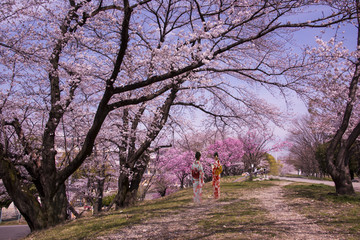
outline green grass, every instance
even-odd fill
[[[215,209],[210,213],[209,213],[207,218],[200,220],[199,223],[202,228],[202,232],[212,236],[218,239],[233,239],[242,237],[239,233],[244,233],[243,239],[250,237],[250,239],[254,237],[258,234],[262,233],[270,237],[273,235],[268,235],[261,226],[266,222],[266,212],[259,206],[259,202],[255,199],[245,200],[237,201],[219,208]]]
[[[102,216],[81,218],[77,220],[73,220],[50,229],[33,233],[27,239],[90,239],[94,237],[109,234],[121,228],[144,221],[148,219],[175,214],[186,210],[192,206],[193,201],[192,196],[193,196],[192,189],[188,188],[175,193],[160,199],[145,201],[136,206],[123,209],[122,211],[112,212]],[[227,202],[236,200],[242,195],[244,191],[256,188],[273,185],[270,182],[261,184],[253,182],[242,182],[232,183],[237,177],[231,177],[227,178],[223,178],[221,184],[221,202]],[[252,215],[257,213],[249,208],[246,211],[247,204],[243,203],[237,203],[234,205],[229,205],[224,210],[225,212],[229,211],[233,212],[230,208],[235,209],[241,207],[246,214],[241,218],[247,218],[251,211]],[[204,200],[212,198],[212,190],[211,183],[207,183],[203,189],[203,196]]]
[[[106,233],[110,233],[114,230],[120,227],[123,227],[140,222],[141,218],[141,214],[127,214],[127,211],[122,213],[118,212],[106,216],[96,217],[91,217],[75,220],[43,231],[35,232],[27,238],[32,239],[85,239],[90,239],[91,236],[95,237]]]
[[[2,225],[25,225],[27,224],[25,220],[21,219],[19,222],[19,220],[3,221],[0,223],[0,227]]]
[[[221,200],[219,200],[225,204],[223,206],[215,209],[209,213],[207,217],[199,221],[199,224],[202,228],[204,235],[201,237],[213,237],[216,239],[272,239],[276,234],[269,227],[272,223],[268,218],[268,212],[262,208],[259,200],[254,198],[250,199],[243,199],[244,195],[250,192],[264,188],[270,187],[275,185],[274,181],[251,182],[247,181],[245,182],[238,182],[234,183],[230,182],[222,183],[221,188]]]
[[[321,180],[332,181],[331,177],[327,176],[323,177],[307,176],[305,176],[294,174],[286,174],[285,177],[298,178],[303,178],[317,180]]]
[[[296,183],[286,186],[287,191],[286,195],[292,208],[310,218],[330,232],[337,234],[344,235],[346,239],[359,239],[360,227],[360,193],[352,196],[342,196],[333,194],[334,192],[334,187],[318,184],[304,184]]]
[[[199,216],[195,223],[199,232],[192,234],[191,239],[202,239],[207,238],[216,239],[280,239],[282,232],[269,217],[267,211],[262,208],[259,198],[247,198],[249,193],[276,185],[278,181],[234,182],[237,177],[230,177],[221,179],[221,198],[217,201],[212,201],[212,188],[211,183],[207,183],[203,189],[203,202],[215,205]],[[109,212],[101,216],[84,218],[71,221],[47,230],[32,233],[27,239],[90,239],[114,233],[120,229],[155,218],[159,218],[185,212],[194,207],[192,196],[192,189],[188,188],[160,199],[145,201],[135,206],[118,211]],[[292,210],[299,212],[310,218],[330,232],[340,234],[345,237],[339,239],[357,239],[360,232],[360,196],[340,197],[328,193],[334,192],[333,186],[302,184],[296,183],[285,186],[285,196]]]

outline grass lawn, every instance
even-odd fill
[[[258,199],[245,197],[248,193],[258,189],[274,186],[277,181],[233,182],[238,177],[228,177],[221,180],[221,199],[216,202],[216,208],[209,208],[210,210],[198,217],[196,223],[199,233],[192,239],[203,239],[211,235],[211,239],[275,239],[278,233],[271,228],[273,222],[268,219],[267,210],[263,209]],[[163,198],[141,202],[138,205],[117,211],[108,212],[100,216],[83,218],[71,221],[49,229],[33,233],[25,239],[90,239],[114,233],[120,229],[149,220],[166,216],[174,216],[179,213],[187,211],[194,206],[192,198],[192,189],[188,188],[177,192]],[[286,200],[292,209],[314,220],[317,224],[325,227],[328,231],[345,233],[348,239],[359,239],[360,229],[360,196],[346,197],[339,197],[328,193],[335,191],[330,186],[293,183],[285,187]],[[203,199],[211,204],[212,192],[211,183],[207,183],[203,189]]]
[[[294,210],[304,215],[308,218],[312,219],[319,225],[330,232],[343,235],[349,240],[354,239],[360,239],[360,194],[358,193],[353,196],[337,196],[334,192],[334,187],[320,184],[313,184],[295,183],[285,187],[286,189],[286,196],[289,202],[288,203]]]

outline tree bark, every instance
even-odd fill
[[[99,179],[97,182],[96,197],[93,208],[94,211],[93,214],[99,214],[102,210],[102,204],[104,188],[105,183],[105,179]]]
[[[334,136],[331,140],[326,153],[326,159],[328,163],[329,173],[334,181],[336,188],[336,193],[344,195],[344,194],[349,195],[354,194],[354,190],[352,185],[350,172],[348,158],[351,147],[359,136],[360,134],[360,121],[359,121],[346,140],[343,140],[344,135],[348,129],[351,116],[354,115],[353,111],[353,107],[356,102],[357,98],[358,85],[360,76],[360,58],[357,58],[355,64],[354,62],[355,68],[354,73],[348,88],[348,100],[346,106],[344,110],[342,122]],[[360,43],[360,1],[356,0],[357,20],[358,29],[357,36],[357,45],[359,49]],[[338,154],[335,153],[338,148]]]
[[[355,192],[352,184],[350,172],[349,164],[347,156],[348,152],[345,144],[341,144],[340,148],[339,146],[339,151],[337,155],[336,156],[334,151],[328,151],[327,159],[329,162],[329,173],[331,176],[335,184],[336,193],[340,195],[353,195]]]
[[[127,158],[120,152],[120,172],[118,180],[118,191],[115,202],[117,209],[131,205],[137,200],[137,192],[148,163],[150,158],[147,151],[151,143],[157,136],[165,124],[167,120],[172,104],[176,97],[179,87],[183,80],[179,80],[177,85],[172,85],[172,89],[169,95],[161,107],[159,107],[159,114],[154,116],[150,129],[147,134],[147,139],[135,150],[135,139],[133,136],[132,139],[129,154]],[[132,124],[137,125],[139,119],[135,118]],[[126,149],[126,145],[119,148],[121,149]],[[129,179],[130,175],[129,175],[132,171],[131,180]]]
[[[124,173],[120,173],[120,175],[118,179],[118,191],[115,202],[115,209],[117,210],[120,208],[122,208],[128,205],[126,202],[126,199],[130,188],[129,187],[129,178],[128,174]]]
[[[133,205],[137,200],[137,193],[144,173],[146,169],[147,165],[150,160],[149,156],[146,154],[143,155],[139,161],[142,163],[137,166],[131,168],[132,175],[131,176],[131,181],[129,174],[123,173],[120,174],[118,181],[118,190],[119,188],[116,204],[116,209]]]
[[[354,190],[352,183],[351,178],[349,174],[345,173],[346,174],[341,174],[336,178],[332,178],[335,184],[336,192],[337,194],[342,195],[351,195],[355,193]]]

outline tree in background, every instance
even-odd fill
[[[223,175],[238,174],[244,169],[244,164],[242,158],[244,154],[243,143],[239,139],[233,138],[226,138],[223,140],[219,140],[207,147],[207,154],[205,155],[207,159],[207,164],[203,164],[204,170],[206,176],[211,179],[212,173],[211,165],[214,161],[213,156],[215,152],[218,152],[220,162],[223,167]]]
[[[159,157],[162,164],[163,166],[159,168],[164,172],[171,174],[173,174],[177,179],[177,183],[179,183],[180,187],[180,188],[184,188],[184,186],[189,184],[190,183],[189,178],[190,180],[191,166],[194,161],[195,152],[191,151],[182,150],[182,149],[171,148],[167,150]]]
[[[152,184],[155,191],[159,193],[160,196],[164,196],[179,187],[183,188],[191,183],[190,178],[190,168],[194,160],[195,153],[191,151],[187,151],[180,148],[173,147],[160,150],[158,157],[150,159],[149,166],[153,173],[152,179],[148,180],[148,176],[144,175],[147,184]]]
[[[285,141],[280,141],[276,143],[273,141],[275,140],[272,134],[266,134],[266,130],[262,133],[255,131],[248,131],[245,135],[239,136],[239,140],[243,143],[243,147],[244,155],[243,157],[244,169],[250,173],[250,179],[251,181],[255,169],[256,169],[260,166],[265,166],[267,165],[265,161],[269,162],[270,158],[268,158],[268,153],[271,152],[278,151],[281,149],[287,148],[289,145],[289,143]],[[276,163],[276,159],[275,161],[274,165]]]
[[[281,170],[283,166],[281,162],[273,157],[271,154],[266,153],[265,156],[265,160],[267,161],[268,165],[268,174],[275,176],[279,176],[281,172]]]
[[[310,116],[304,116],[299,119],[294,121],[293,127],[290,131],[290,135],[287,140],[292,144],[291,148],[289,150],[290,153],[287,162],[293,165],[297,170],[301,170],[302,174],[309,176],[320,175],[326,173],[325,166],[323,162],[319,162],[316,158],[316,152],[320,145],[324,143],[325,139],[325,135],[317,129],[313,127],[312,120]]]
[[[116,174],[114,161],[109,160],[112,154],[108,149],[104,149],[100,150],[95,149],[93,155],[72,175],[67,184],[68,196],[70,202],[75,201],[79,199],[83,199],[92,206],[93,210],[93,214],[97,214],[102,211],[103,203],[104,192],[110,188],[112,182],[116,179]],[[74,213],[76,217],[77,213]]]

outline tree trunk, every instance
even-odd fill
[[[336,193],[340,195],[353,195],[355,192],[352,184],[349,166],[346,155],[347,153],[346,149],[344,145],[340,146],[339,152],[335,155],[335,151],[328,151],[327,155],[327,159],[329,163],[329,174],[331,175],[332,179],[335,183]]]
[[[179,179],[180,181],[180,188],[183,189],[184,188],[184,184],[185,178],[185,177]]]
[[[352,183],[351,178],[349,174],[341,174],[336,178],[332,178],[335,184],[336,192],[337,194],[342,195],[351,195],[355,193],[354,190]]]
[[[47,228],[51,226],[54,226],[65,221],[68,217],[67,211],[68,203],[66,192],[65,184],[62,184],[59,188],[59,190],[53,195],[55,196],[46,196],[42,199],[42,203],[44,207],[45,205],[46,211],[43,212],[45,212],[47,216],[45,219],[46,222],[43,225]]]
[[[126,196],[129,190],[129,179],[127,173],[120,173],[118,180],[118,192],[116,198],[115,205],[115,209],[117,210],[120,208],[125,207],[125,202]]]
[[[71,212],[73,213],[76,218],[80,218],[81,214],[79,214],[73,206],[69,203],[68,202],[68,207]]]
[[[116,206],[115,207],[116,210],[122,208],[127,207],[132,205],[136,202],[137,190],[138,189],[130,189],[129,178],[126,176],[124,177],[119,178],[119,190],[117,194],[117,199],[115,202]],[[121,184],[120,182],[121,180]]]
[[[55,225],[65,221],[67,218],[67,207],[68,203],[65,190],[65,184],[60,185],[57,192],[52,193],[51,189],[52,189],[51,181],[47,181],[47,185],[43,183],[42,195],[40,196],[41,202],[39,202],[37,197],[27,189],[31,189],[27,185],[20,180],[18,171],[7,159],[3,158],[0,153],[0,167],[2,175],[2,179],[9,195],[20,212],[27,222],[31,230],[31,231],[44,229]]]
[[[120,174],[118,182],[118,198],[116,202],[115,201],[116,207],[116,209],[129,206],[134,204],[137,200],[137,194],[144,172],[145,172],[148,161],[144,162],[146,163],[139,165],[141,166],[135,166],[132,170],[133,174],[131,180],[129,180],[129,176],[126,174]],[[140,159],[143,160],[145,159]]]
[[[95,214],[95,215],[102,211],[102,204],[105,181],[105,177],[104,179],[99,179],[97,183],[96,196],[96,200],[95,198],[94,205],[93,210],[94,210],[93,214]]]

